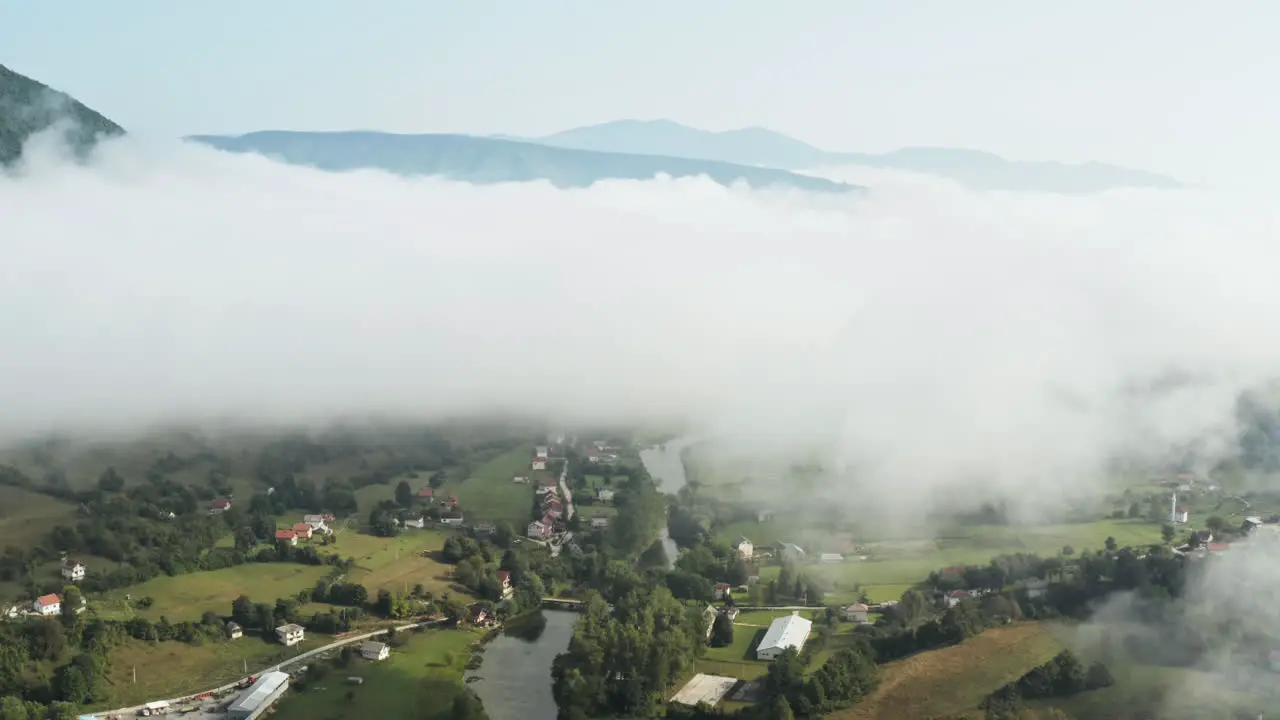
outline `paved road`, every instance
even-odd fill
[[[213,710],[214,706],[220,706],[224,698],[193,701],[194,697],[207,694],[221,695],[235,688],[240,680],[212,689],[188,694],[167,700],[175,711],[180,705],[203,704],[205,709],[200,713],[192,713],[184,716],[185,720],[199,720],[212,717],[222,718],[224,713]],[[386,634],[389,629],[384,629],[344,638],[324,646],[301,653],[283,662],[262,669],[250,674],[257,676],[265,672],[279,670],[320,654],[357,642]],[[135,706],[94,713],[87,716],[101,719],[116,716],[123,718],[134,717],[147,703]],[[422,627],[429,627],[444,622],[444,618],[403,625],[394,627],[398,631]]]

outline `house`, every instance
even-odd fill
[[[501,590],[501,596],[505,599],[510,597],[513,593],[514,589],[510,581],[510,572],[505,570],[501,570],[496,573],[496,576],[500,584]]]
[[[747,568],[747,584],[750,585],[759,584],[760,578],[758,567],[750,564]]]
[[[375,661],[385,660],[389,657],[390,649],[386,643],[373,641],[367,641],[361,644],[360,652],[362,657],[368,660]]]
[[[535,457],[544,459],[548,458],[549,451],[547,446],[537,446],[535,449]]]
[[[477,523],[472,527],[477,537],[486,537],[496,532],[497,528],[495,524],[486,522]]]
[[[583,456],[586,461],[590,463],[599,463],[602,458],[601,452],[597,446],[593,445],[587,448],[584,453]]]
[[[970,599],[974,596],[969,591],[965,590],[954,590],[946,594],[946,603],[948,608],[953,607],[961,602],[961,601]]]
[[[325,524],[332,519],[331,515],[308,514],[303,516],[303,522],[311,526],[313,531],[325,534],[331,533],[330,528]]]
[[[33,603],[33,612],[43,616],[50,616],[60,614],[61,610],[61,597],[57,594],[48,594],[38,597]]]
[[[536,493],[540,495],[550,492],[558,492],[559,481],[553,478],[540,480]]]
[[[595,516],[591,518],[591,529],[607,529],[609,525],[609,518],[605,516]]]
[[[727,583],[717,583],[715,586],[715,598],[719,600],[725,599],[730,596],[731,586]]]
[[[292,528],[295,537],[306,540],[310,540],[313,534],[313,529],[311,525],[304,522],[300,523],[296,523]]]
[[[771,510],[761,510],[757,512],[757,522],[762,523],[766,522],[772,519],[775,513]]]
[[[544,456],[540,458],[534,458],[531,463],[531,469],[535,471],[543,470],[547,470],[547,460]]]
[[[529,478],[526,476],[513,476],[513,482],[520,484],[526,484],[529,482]]]
[[[451,511],[444,513],[441,518],[442,523],[450,525],[461,525],[464,521],[464,516],[461,511],[451,510]]]
[[[1226,552],[1230,549],[1230,544],[1223,542],[1216,542],[1207,544],[1207,548],[1210,553],[1220,554]]]
[[[797,652],[801,651],[811,631],[812,622],[806,618],[800,617],[797,610],[791,615],[778,618],[772,622],[756,649],[756,655],[759,660],[771,661],[779,656],[786,648],[794,648]]]
[[[1189,520],[1189,511],[1184,507],[1175,507],[1171,520],[1176,523],[1187,523]]]
[[[752,542],[744,536],[741,536],[733,546],[733,547],[745,561],[752,558],[754,553],[754,546]]]
[[[549,537],[553,534],[553,520],[549,517],[542,520],[536,520],[530,523],[527,528],[526,536],[531,539],[545,539]]]
[[[1214,541],[1214,536],[1211,530],[1205,530],[1193,532],[1191,537],[1190,548],[1194,549],[1198,547],[1205,546]]]
[[[276,628],[275,632],[279,641],[286,646],[293,646],[303,641],[305,632],[305,628],[296,624],[291,623]]]
[[[1250,532],[1264,524],[1261,518],[1256,516],[1247,516],[1241,526],[1241,530],[1246,533]]]
[[[1028,598],[1036,598],[1043,597],[1047,592],[1049,584],[1047,580],[1040,578],[1029,578],[1019,583],[1025,591]]]
[[[230,499],[226,498],[217,498],[210,502],[210,512],[214,514],[221,513],[231,509],[232,503]]]
[[[868,623],[868,616],[869,606],[859,602],[847,606],[843,609],[846,620],[854,622],[863,623]]]
[[[843,562],[844,559],[842,555],[835,553],[821,553],[819,560],[823,563],[838,563]]]
[[[424,529],[426,524],[424,517],[409,517],[404,520],[404,526],[420,529]]]
[[[68,558],[62,561],[61,566],[61,573],[62,577],[69,581],[76,582],[83,580],[86,574],[87,569],[85,565],[77,560]]]
[[[421,489],[417,492],[416,497],[421,500],[431,500],[434,496],[434,491],[431,487],[427,487]]]
[[[470,622],[474,625],[480,625],[486,622],[489,618],[489,609],[482,603],[474,603],[468,607]]]
[[[228,622],[225,627],[225,631],[228,639],[238,639],[242,637],[243,633],[242,627],[238,624],[234,622]]]
[[[291,530],[277,530],[275,534],[275,538],[277,542],[284,542],[291,546],[296,546],[297,542],[296,534]]]
[[[613,502],[615,494],[614,490],[607,488],[602,488],[597,493],[597,499],[601,502],[609,503]]]
[[[795,562],[801,562],[805,560],[806,554],[804,550],[797,545],[790,543],[782,543],[781,548],[781,555],[786,559]]]

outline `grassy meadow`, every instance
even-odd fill
[[[290,597],[299,591],[312,587],[330,571],[328,566],[311,566],[288,563],[250,563],[220,570],[172,576],[161,575],[142,583],[113,591],[93,600],[93,611],[104,617],[119,619],[138,615],[157,622],[162,615],[172,622],[199,619],[204,612],[211,611],[225,616],[230,614],[232,602],[243,593],[257,602],[273,603],[277,598]],[[135,600],[150,596],[154,603],[148,608],[137,608],[125,599],[127,594]]]
[[[989,630],[958,645],[921,653],[882,665],[880,685],[873,694],[852,708],[829,714],[830,720],[897,720],[901,718],[939,718],[967,714],[979,718],[978,707],[988,694],[1050,659],[1061,650],[1060,644],[1043,625],[1035,623],[1019,623]]]
[[[418,718],[432,720],[448,718],[453,695],[459,690],[471,648],[483,637],[476,631],[454,629],[409,633],[404,645],[394,648],[387,660],[375,663],[356,658],[348,668],[332,668],[323,680],[306,689],[290,693],[278,702],[272,713],[274,720],[343,720],[349,718]],[[346,684],[346,677],[360,677],[364,681],[359,685]]]
[[[100,708],[124,706],[206,690],[244,677],[245,668],[252,673],[305,651],[326,644],[330,639],[309,637],[300,645],[287,648],[278,643],[247,635],[235,641],[210,642],[197,646],[179,642],[166,642],[153,644],[130,639],[111,651],[107,673],[110,698],[96,706]]]

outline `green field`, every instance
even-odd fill
[[[866,540],[859,543],[861,550],[850,552],[848,537],[816,532],[785,534],[785,521],[774,520],[763,523],[736,523],[717,530],[717,537],[729,543],[744,534],[757,543],[757,549],[778,537],[806,543],[812,556],[825,549],[845,554],[844,562],[829,564],[810,562],[802,565],[803,571],[828,582],[831,591],[824,600],[827,604],[841,604],[855,600],[855,586],[860,586],[875,601],[896,599],[910,586],[923,580],[933,571],[953,565],[986,565],[994,555],[1023,552],[1049,556],[1059,555],[1066,544],[1077,551],[1101,549],[1107,536],[1113,536],[1119,545],[1143,546],[1162,542],[1159,525],[1138,520],[1101,520],[1089,523],[1045,525],[988,525],[951,528],[934,537],[916,539]],[[761,565],[761,583],[775,578],[781,569],[779,565]]]
[[[981,717],[975,711],[986,696],[1053,657],[1062,648],[1055,637],[1042,625],[1034,623],[1019,623],[989,630],[958,645],[918,654],[885,664],[880,670],[880,685],[873,694],[853,707],[827,715],[830,720],[897,720],[901,718],[941,718],[967,714],[971,717]]]
[[[791,611],[778,610],[774,611],[742,611],[735,620],[733,644],[722,647],[708,647],[704,656],[697,661],[697,672],[750,680],[767,672],[768,662],[756,660],[754,649],[774,618],[790,615]],[[825,610],[801,612],[806,618],[815,619],[825,615]]]
[[[1275,717],[1263,714],[1275,707],[1280,694],[1271,688],[1269,697],[1254,697],[1230,690],[1221,675],[1189,669],[1142,666],[1110,666],[1116,684],[1107,688],[1053,701],[1029,703],[1032,707],[1058,708],[1081,720],[1136,720],[1155,716],[1156,711],[1169,720],[1207,720],[1236,717]]]
[[[408,529],[392,539],[348,531],[337,533],[338,542],[325,549],[356,560],[349,580],[364,584],[373,596],[380,588],[402,593],[417,584],[438,595],[448,591],[458,595],[466,592],[453,587],[450,580],[452,568],[440,560],[438,553],[449,533],[445,531]]]
[[[97,704],[97,708],[119,707],[206,690],[244,677],[245,669],[253,673],[304,651],[320,646],[330,640],[309,637],[300,645],[288,648],[276,643],[247,635],[235,641],[209,642],[199,646],[174,641],[151,644],[131,639],[111,650],[107,672],[109,698]]]
[[[109,618],[129,617],[133,612],[154,622],[165,616],[172,622],[199,619],[204,612],[211,611],[224,616],[230,615],[232,601],[242,594],[247,595],[256,602],[272,603],[279,598],[291,597],[301,590],[309,589],[330,571],[328,566],[311,566],[288,563],[249,563],[231,568],[173,576],[158,576],[142,583],[113,591],[90,601],[96,613]],[[136,600],[143,597],[151,597],[154,603],[147,609],[130,608],[126,595]]]
[[[277,704],[272,716],[276,720],[342,720],[350,718],[410,718],[428,720],[448,718],[453,695],[460,689],[470,649],[483,635],[467,630],[431,630],[412,634],[404,645],[393,649],[389,659],[376,663],[357,659],[347,668],[331,668],[324,679],[311,688],[289,694]],[[346,684],[346,677],[361,677],[362,685]]]
[[[10,486],[0,485],[0,548],[12,546],[26,550],[39,544],[46,536],[52,525],[74,522],[76,507],[70,503],[45,495]]]

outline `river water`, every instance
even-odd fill
[[[486,644],[481,668],[467,673],[468,686],[478,694],[491,720],[556,720],[557,709],[552,693],[551,669],[554,658],[567,648],[579,616],[576,612],[544,610],[545,628],[534,638],[505,633]]]
[[[647,472],[656,482],[660,491],[667,494],[675,494],[688,483],[680,451],[697,441],[691,438],[679,438],[662,445],[644,449],[639,452],[640,458]],[[678,550],[676,544],[669,536],[667,528],[663,526],[660,537],[666,557],[668,569],[674,568]]]

